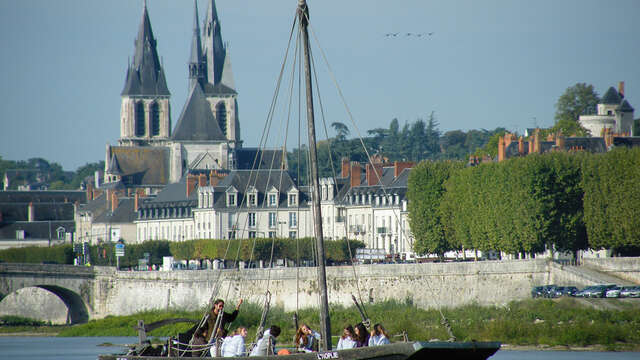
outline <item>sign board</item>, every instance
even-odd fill
[[[116,243],[115,246],[115,253],[116,257],[120,257],[124,256],[125,252],[125,244],[123,243]]]

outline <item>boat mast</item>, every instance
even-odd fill
[[[318,285],[320,293],[320,321],[322,338],[321,343],[322,349],[326,351],[332,349],[331,340],[331,330],[328,305],[328,297],[326,281],[325,261],[325,257],[320,199],[317,159],[316,139],[312,90],[310,62],[309,40],[308,35],[308,8],[305,0],[298,0],[298,7],[299,25],[302,33],[304,57],[304,65],[306,89],[308,134],[311,169],[313,214],[314,218],[314,234],[316,239],[317,259],[317,267]]]

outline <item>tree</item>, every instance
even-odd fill
[[[344,123],[340,122],[332,122],[331,126],[336,132],[337,133],[336,138],[338,141],[342,141],[346,140],[346,138],[350,133],[349,129],[348,128]]]
[[[441,200],[445,192],[445,183],[452,173],[463,167],[463,162],[442,162],[422,161],[412,170],[409,176],[407,195],[408,199],[410,228],[415,237],[414,251],[420,255],[434,253],[442,257],[445,252],[453,248],[446,238],[440,207]]]
[[[576,134],[574,135],[584,136],[589,133],[579,125],[578,121],[580,115],[594,113],[597,105],[600,100],[592,85],[584,83],[579,83],[566,89],[564,93],[559,98],[556,104],[556,110],[555,119],[556,123],[554,127],[557,132],[559,130],[568,135]]]

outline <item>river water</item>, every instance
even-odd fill
[[[125,346],[98,346],[106,343],[123,345],[137,342],[137,337],[24,337],[2,336],[0,340],[0,359],[41,360],[95,360],[99,354],[124,352]],[[496,360],[528,360],[539,359],[580,360],[635,360],[640,359],[640,352],[589,352],[567,351],[500,351],[490,358]]]

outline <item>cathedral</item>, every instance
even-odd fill
[[[105,189],[143,191],[147,194],[154,194],[170,183],[175,183],[188,173],[226,172],[230,170],[272,167],[286,170],[286,162],[281,150],[263,150],[242,147],[237,96],[234,83],[229,52],[221,37],[221,28],[214,0],[209,0],[204,22],[201,29],[196,0],[194,0],[194,26],[187,72],[189,79],[189,93],[176,125],[173,129],[170,111],[170,96],[163,67],[160,61],[145,0],[134,51],[133,62],[128,65],[123,89],[121,93],[120,134],[118,145],[107,145],[105,160]]]

